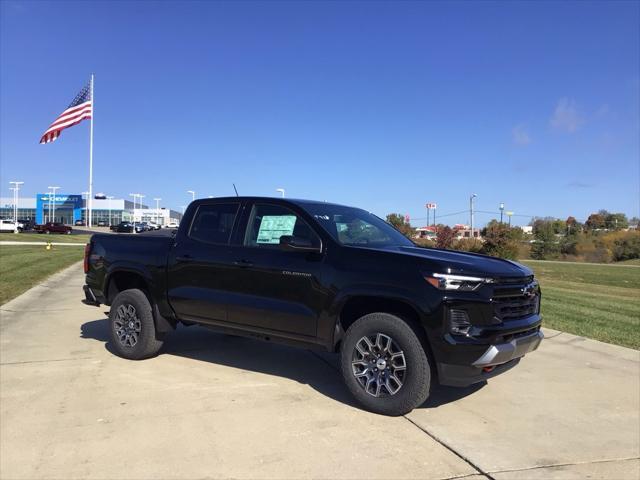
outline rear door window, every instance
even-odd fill
[[[217,244],[228,244],[233,228],[239,205],[238,203],[223,203],[225,204],[201,205],[196,212],[189,233],[189,237],[198,241]]]

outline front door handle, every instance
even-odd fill
[[[247,260],[243,260],[245,259],[241,260],[232,262],[234,263],[232,264],[241,268],[248,268],[253,266],[253,263]]]

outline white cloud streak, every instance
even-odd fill
[[[512,139],[514,144],[522,146],[528,145],[531,141],[531,138],[525,126],[521,124],[515,126],[512,130]]]
[[[574,100],[565,97],[560,99],[557,104],[550,120],[550,124],[554,129],[568,133],[573,133],[580,129],[584,121],[584,117],[579,112]]]

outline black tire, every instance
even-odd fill
[[[109,328],[111,344],[118,355],[127,359],[138,360],[152,357],[156,355],[164,342],[157,337],[151,305],[146,295],[140,289],[128,289],[119,293],[113,301],[109,314]]]
[[[431,373],[428,357],[416,333],[408,323],[397,316],[386,313],[373,313],[361,317],[349,327],[342,342],[341,351],[341,370],[346,385],[356,400],[366,409],[376,413],[393,416],[404,415],[420,405],[429,397]],[[357,343],[362,348],[364,337],[371,339],[376,338],[378,334],[382,334],[382,342],[386,336],[391,339],[395,356],[403,353],[402,362],[398,362],[398,367],[394,367],[392,363],[386,363],[385,376],[376,377],[386,379],[381,388],[376,388],[380,380],[372,383],[370,390],[378,390],[370,394],[365,390],[369,385],[366,378],[363,378],[364,373],[371,374],[371,368],[355,365],[351,362],[365,363],[360,352],[356,348]],[[395,380],[389,383],[389,372],[402,380],[399,388]],[[406,369],[390,372],[389,366],[400,369],[403,362]],[[356,369],[361,379],[356,379]],[[397,387],[395,394],[390,391]],[[373,356],[375,361],[376,354],[365,357]]]

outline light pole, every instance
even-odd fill
[[[506,214],[508,216],[509,220],[509,228],[511,228],[511,218],[514,214],[514,212],[512,211],[507,211]]]
[[[475,239],[474,230],[474,213],[473,209],[474,205],[474,200],[477,196],[476,194],[472,194],[470,198],[470,219],[471,237]]]
[[[140,224],[143,220],[143,206],[142,199],[146,197],[145,195],[139,194],[140,204]]]
[[[8,188],[12,191],[13,198],[12,202],[13,202],[12,206],[13,212],[14,222],[17,222],[15,209],[16,197],[16,187],[12,187]]]
[[[50,194],[51,209],[50,210],[50,217],[49,221],[51,221],[51,217],[53,217],[53,222],[55,222],[55,191],[61,187],[57,186],[48,186],[48,188],[53,191]]]
[[[184,215],[186,207],[187,206],[183,205],[181,206],[182,210],[182,215]]]
[[[89,192],[85,191],[86,192],[82,192],[83,198],[86,194],[85,209],[84,207],[85,217],[85,224],[88,225],[87,223],[88,221],[88,206]]]
[[[12,188],[14,192],[14,222],[16,225],[16,230],[17,232],[18,215],[18,211],[19,193],[20,185],[24,184],[24,182],[22,181],[10,181],[9,183],[15,186]]]
[[[186,192],[192,195],[192,203],[195,199],[195,191],[191,190],[189,190]]]
[[[107,196],[108,202],[108,223],[110,228],[111,226],[112,221],[111,212],[111,200],[115,197],[113,196]]]
[[[159,202],[163,199],[161,198],[154,198],[154,199],[156,202],[156,225],[159,225]]]
[[[284,198],[285,196],[285,189],[283,188],[277,188],[276,191],[281,193],[281,197]]]
[[[503,221],[503,212],[505,207],[503,202],[501,202],[500,205],[500,222],[502,225]]]
[[[136,198],[140,196],[140,194],[138,193],[130,193],[129,195],[133,197],[133,211],[132,218],[133,216],[132,223],[132,233],[136,234],[135,223],[135,216],[136,202]]]

